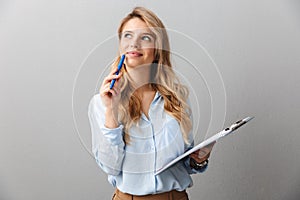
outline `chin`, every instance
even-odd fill
[[[134,68],[145,65],[147,63],[141,62],[126,62],[126,66],[130,68]]]
[[[141,64],[134,62],[129,62],[125,63],[126,65],[126,67],[133,68],[135,68],[141,65]]]

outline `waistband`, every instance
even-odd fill
[[[186,190],[180,191],[174,190],[167,192],[155,194],[143,195],[144,196],[133,195],[121,192],[120,190],[116,189],[113,199],[114,200],[188,200],[188,196],[186,192]]]

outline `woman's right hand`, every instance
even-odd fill
[[[106,77],[104,79],[102,85],[100,89],[100,96],[103,103],[106,108],[105,117],[105,126],[108,128],[116,128],[118,125],[118,107],[121,97],[121,95],[119,83],[121,76],[122,78],[122,74],[121,72],[117,75],[114,74],[118,71],[115,69]],[[110,89],[110,84],[113,79],[116,79],[115,83],[112,89]]]
[[[108,76],[104,78],[102,85],[100,89],[100,96],[104,105],[107,109],[113,110],[117,110],[120,99],[121,98],[119,81],[122,76],[122,72],[121,72],[117,75],[114,74],[117,72],[117,69],[114,70],[112,70],[112,71]],[[116,79],[115,83],[112,89],[110,89],[111,80]]]

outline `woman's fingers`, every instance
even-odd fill
[[[194,154],[190,154],[190,157],[194,159],[197,163],[200,163],[208,159],[210,155],[211,154],[207,154],[206,156],[200,158],[197,153],[192,153]]]
[[[202,148],[198,151],[198,157],[201,157],[199,158],[203,157],[208,154],[211,150],[208,148],[204,148],[206,147]]]
[[[114,79],[118,80],[122,75],[121,73],[117,75],[110,75],[105,78],[104,79],[103,84],[105,84],[109,83]]]
[[[112,71],[107,77],[105,77],[103,81],[99,91],[102,101],[106,107],[116,108],[118,106],[120,99],[121,90],[119,84],[121,76],[122,78],[123,73],[120,72],[118,75],[114,75],[116,71]],[[113,87],[114,88],[110,88],[112,80],[114,80],[115,78],[115,83]]]
[[[101,90],[100,93],[102,96],[108,95],[117,96],[119,92],[118,88],[114,87],[111,89],[110,88],[110,84],[105,85]]]
[[[208,159],[212,150],[212,149],[215,144],[215,142],[202,148],[198,150],[191,154],[190,153],[190,157],[194,159],[195,161],[196,159],[196,162],[200,163]]]
[[[115,89],[120,90],[120,83],[119,85],[120,81],[120,78],[116,79],[116,80],[113,88],[117,88]]]
[[[121,79],[122,73],[121,71],[118,75],[112,74],[111,74],[104,78],[102,85],[107,85],[105,84],[109,83],[114,79],[119,80],[120,77]]]

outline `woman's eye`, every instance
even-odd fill
[[[125,33],[124,36],[124,38],[132,38],[132,35],[128,33]]]
[[[152,38],[148,36],[144,36],[143,35],[142,40],[147,41],[153,41],[150,39]]]

